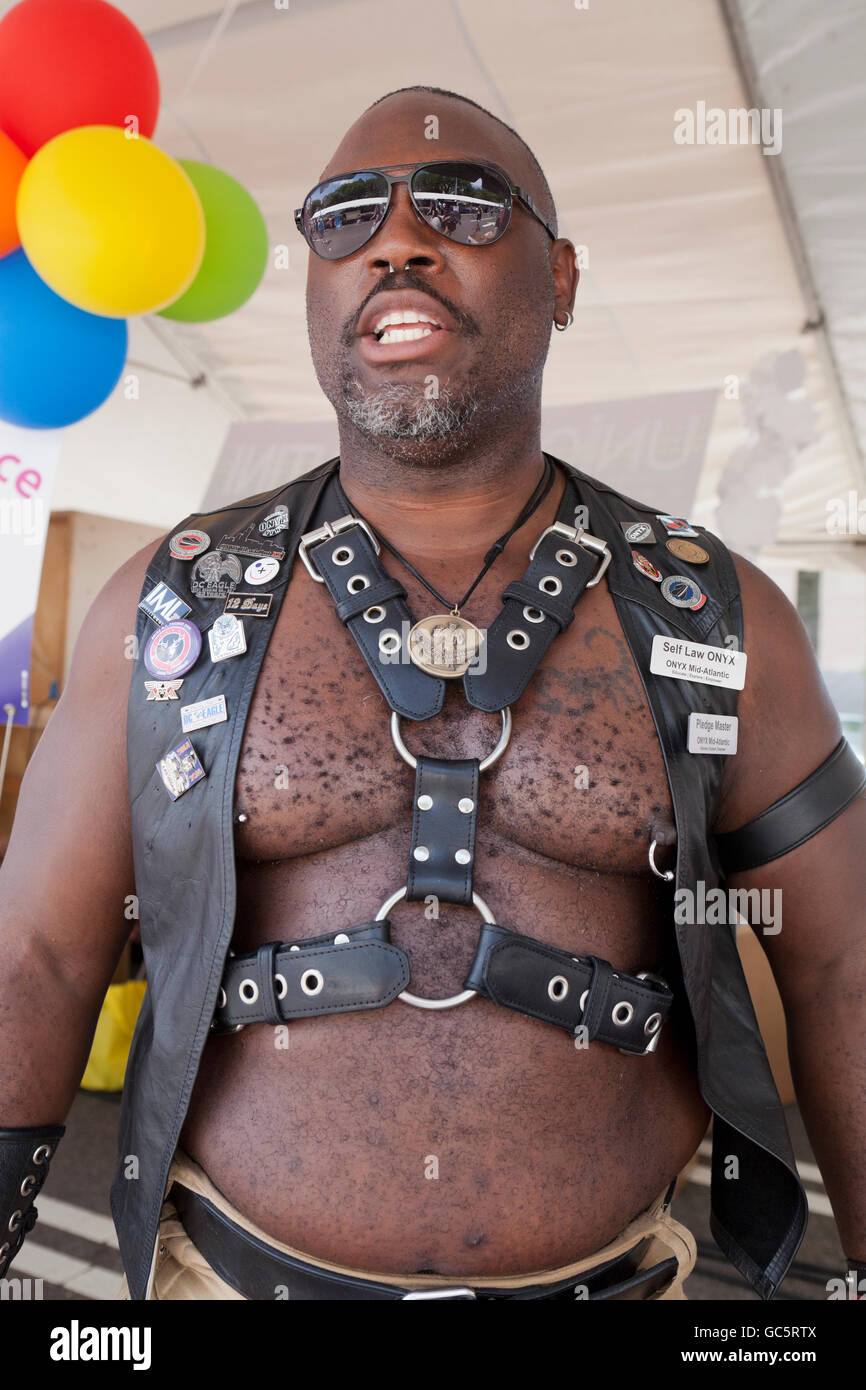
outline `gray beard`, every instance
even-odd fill
[[[344,382],[344,400],[349,421],[361,432],[371,437],[393,440],[402,439],[429,442],[440,440],[463,432],[478,410],[479,400],[472,389],[458,395],[444,388],[437,398],[427,399],[418,386],[408,383],[390,382],[359,400],[354,391],[355,381]]]

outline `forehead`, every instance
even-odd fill
[[[363,168],[415,163],[448,158],[468,158],[493,162],[507,172],[512,180],[540,199],[542,192],[534,166],[519,140],[487,115],[462,101],[425,92],[403,94],[388,99],[364,114],[350,127],[323,171],[321,178]],[[430,138],[428,131],[437,129],[438,138]],[[431,117],[435,117],[439,126],[432,126]]]

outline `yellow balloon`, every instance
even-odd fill
[[[205,217],[193,183],[180,165],[145,137],[129,138],[121,127],[96,125],[70,129],[49,141],[34,154],[24,170],[17,197],[17,221],[23,249],[37,273],[58,294],[87,312],[110,317],[126,317],[156,311],[175,301],[194,280],[204,255]]]

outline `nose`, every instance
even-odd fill
[[[384,222],[368,246],[365,261],[366,267],[372,274],[380,274],[391,266],[396,272],[405,268],[424,269],[435,273],[445,268],[443,238],[425,224],[414,211],[406,183],[393,186],[390,209]]]

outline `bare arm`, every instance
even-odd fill
[[[126,768],[126,709],[132,664],[127,654],[146,566],[158,542],[135,555],[110,579],[92,605],[78,638],[67,685],[24,776],[10,843],[0,878],[0,1127],[32,1126],[63,1122],[83,1073],[102,1001],[132,924],[124,915],[124,900],[134,892]]]
[[[781,891],[781,924],[752,924],[771,965],[785,1007],[792,1072],[802,1113],[831,1200],[845,1254],[852,1260],[866,1261],[866,882],[866,797],[860,797],[828,826],[797,849],[760,868],[731,877],[730,886]],[[724,797],[715,829],[723,832],[743,825],[808,776],[833,751],[841,732],[804,629],[795,611],[772,582],[747,562],[737,560],[744,603],[744,646],[749,658],[745,688],[740,696],[738,754],[729,760]]]

